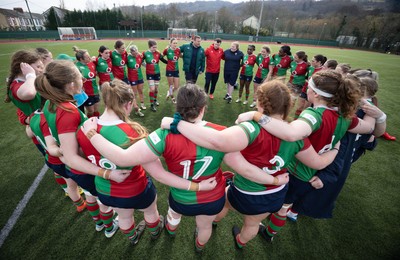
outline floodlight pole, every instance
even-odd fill
[[[216,36],[215,36],[217,28],[216,22],[217,14],[218,11],[215,11],[214,18],[214,40]]]
[[[324,24],[321,31],[318,41],[317,45],[321,44],[320,43],[321,38],[324,31],[324,29],[327,24],[328,23],[324,23]]]
[[[30,9],[29,5],[27,0],[25,0],[27,6],[30,16],[32,23],[34,27],[35,31],[37,31],[37,30],[33,17],[31,12]]]
[[[259,32],[261,24],[262,16],[264,1],[262,0],[262,3],[260,13],[259,21],[256,34],[256,43],[258,40]]]
[[[273,31],[271,39],[271,44],[273,41],[274,36],[276,25],[276,24],[279,18],[277,17],[276,17],[273,29]]]
[[[142,34],[142,38],[144,38],[143,23],[143,16],[144,6],[142,6],[141,11],[141,24]]]

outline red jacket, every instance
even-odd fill
[[[213,73],[219,73],[220,71],[220,65],[221,59],[224,59],[224,52],[222,48],[214,49],[214,44],[212,44],[205,50],[206,62],[206,72]]]

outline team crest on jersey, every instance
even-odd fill
[[[249,62],[247,60],[243,63],[246,65],[248,65]]]
[[[135,64],[135,69],[138,69],[140,65],[139,64]]]
[[[154,59],[152,59],[151,62],[152,63],[154,64],[158,62]]]
[[[149,136],[150,140],[154,143],[152,144],[156,144],[154,145],[158,144],[161,140],[159,136],[158,136],[156,132],[154,132],[150,134]]]
[[[176,56],[174,56],[173,59],[175,61],[179,58]]]
[[[110,73],[112,70],[110,67],[107,67],[106,72]]]
[[[263,64],[260,64],[259,67],[262,68],[263,68]]]
[[[121,66],[125,65],[125,61],[123,60],[121,60],[120,65],[123,65]]]
[[[89,78],[94,78],[95,76],[96,75],[92,72],[89,72],[88,74]]]

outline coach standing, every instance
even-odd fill
[[[213,94],[215,90],[216,85],[219,78],[220,68],[221,59],[224,59],[224,52],[222,48],[220,48],[221,43],[221,39],[217,37],[214,41],[214,43],[209,46],[205,51],[206,63],[206,67],[205,80],[206,80],[204,89],[207,94],[208,94],[209,89],[210,85],[211,82],[210,96],[209,94],[210,99],[214,99]]]
[[[205,56],[204,49],[200,46],[201,42],[201,36],[196,35],[191,43],[182,45],[180,48],[182,54],[183,62],[183,69],[185,73],[185,78],[187,83],[196,83],[199,74],[204,73],[205,63]]]
[[[241,68],[244,57],[244,53],[239,50],[239,42],[236,41],[231,43],[231,45],[230,49],[225,50],[224,55],[225,59],[224,70],[224,82],[226,83],[227,89],[227,93],[224,98],[228,102],[226,103],[231,103],[232,101],[232,93],[237,80],[240,68]]]

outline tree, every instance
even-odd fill
[[[233,32],[235,28],[235,24],[230,11],[225,7],[223,7],[218,10],[217,21],[217,23],[220,27],[224,33],[231,33]]]
[[[46,18],[45,26],[47,30],[57,30],[58,25],[57,23],[57,19],[59,19],[59,18],[55,12],[53,7],[51,7],[48,14]]]

